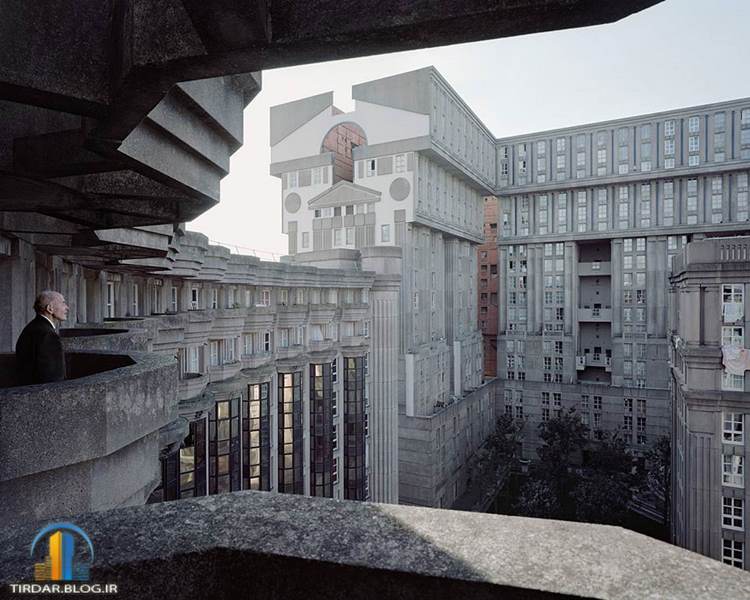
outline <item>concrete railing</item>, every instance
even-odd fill
[[[172,356],[141,353],[121,354],[98,352],[94,353],[66,353],[69,379],[56,383],[0,388],[0,523],[7,524],[16,520],[45,518],[144,502],[160,480],[159,430],[177,418],[177,363]],[[3,368],[15,361],[13,355],[3,354],[0,358]]]
[[[611,262],[594,261],[592,262],[582,262],[578,263],[578,276],[611,276]]]
[[[91,538],[95,553],[90,583],[117,584],[118,598],[276,598],[295,599],[340,598],[427,598],[435,600],[514,598],[685,599],[743,598],[750,587],[750,574],[681,548],[617,527],[446,510],[323,499],[259,492],[235,493],[80,515],[71,520]],[[33,561],[29,556],[29,547],[45,522],[20,524],[0,530],[0,545],[3,549],[0,585],[33,581]]]
[[[608,322],[612,320],[612,310],[610,307],[602,308],[595,307],[595,308],[583,307],[578,309],[578,321]]]

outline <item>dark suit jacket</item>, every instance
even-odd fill
[[[19,385],[26,385],[61,381],[65,379],[65,357],[61,341],[55,329],[49,321],[41,315],[37,315],[24,329],[18,339],[16,346],[17,375],[19,380]]]

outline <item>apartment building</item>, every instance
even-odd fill
[[[747,418],[750,411],[750,351],[746,335],[750,308],[750,237],[723,237],[692,242],[674,259],[670,287],[670,309],[672,393],[672,538],[674,543],[740,568],[750,569],[747,553],[747,502],[749,487],[746,469],[748,454]]]
[[[484,376],[488,378],[494,378],[497,373],[497,350],[499,293],[501,289],[498,268],[497,226],[498,222],[498,202],[496,197],[484,197],[484,243],[478,247],[479,277],[479,325],[483,336]]]
[[[386,284],[394,291],[389,304],[373,304],[372,369],[389,376],[371,389],[371,403],[389,407],[394,436],[391,452],[394,480],[388,496],[402,503],[449,507],[466,487],[465,461],[485,439],[494,421],[494,389],[483,379],[482,336],[478,326],[478,280],[477,247],[483,240],[483,198],[494,189],[495,158],[494,137],[433,67],[352,86],[356,110],[345,114],[334,106],[330,92],[271,108],[271,173],[281,178],[283,231],[289,236],[289,253],[295,263],[335,265],[341,252],[356,252],[376,275],[375,289]]]
[[[504,411],[528,418],[526,452],[534,450],[536,425],[564,408],[575,407],[593,432],[617,428],[636,452],[669,431],[667,289],[672,257],[691,240],[706,236],[727,235],[748,231],[747,181],[750,164],[750,100],[744,99],[498,140],[499,258],[500,281],[508,281],[500,300],[498,376],[502,379]]]

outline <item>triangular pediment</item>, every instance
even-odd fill
[[[338,182],[328,189],[319,194],[308,201],[308,207],[314,209],[341,206],[345,205],[371,203],[380,201],[381,197],[381,192],[343,180]]]

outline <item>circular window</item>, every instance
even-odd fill
[[[398,201],[402,201],[406,199],[409,195],[411,186],[408,180],[402,177],[399,177],[392,182],[389,189],[390,195],[394,200]]]
[[[291,193],[287,195],[284,202],[286,211],[289,213],[296,213],[300,209],[301,205],[301,197],[296,193]]]

